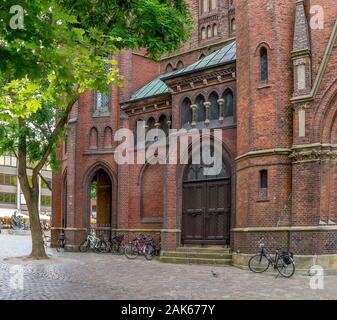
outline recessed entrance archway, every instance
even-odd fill
[[[101,165],[99,165],[92,170],[91,170],[89,175],[87,176],[85,185],[87,197],[85,209],[86,223],[87,228],[94,232],[102,234],[109,239],[111,236],[111,228],[114,228],[116,224],[114,212],[115,205],[114,204],[116,199],[115,194],[115,179],[108,169]]]
[[[182,244],[198,244],[202,245],[209,244],[230,244],[230,228],[231,206],[231,171],[228,165],[223,161],[221,172],[216,176],[206,176],[204,169],[207,166],[203,164],[190,164],[185,172],[183,184],[182,219]]]

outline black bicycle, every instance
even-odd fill
[[[118,235],[112,238],[111,241],[108,240],[103,237],[101,238],[101,242],[100,249],[99,247],[100,252],[105,253],[111,252],[113,254],[120,255],[124,254],[124,247],[123,242],[124,238],[124,234],[120,234],[122,235]]]
[[[134,239],[127,245],[125,247],[124,253],[127,258],[129,259],[133,259],[137,258],[138,255],[144,255],[147,261],[148,260],[152,260],[155,254],[155,249],[153,246],[153,239],[149,237],[143,236],[145,235],[140,235]]]
[[[271,265],[276,270],[277,270],[280,275],[286,278],[289,278],[293,276],[295,272],[294,256],[292,252],[276,250],[274,259],[261,241],[259,244],[260,252],[252,257],[248,262],[248,266],[251,271],[255,273],[261,273],[266,272]]]

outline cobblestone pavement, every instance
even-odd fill
[[[310,290],[310,277],[296,275],[291,279],[276,278],[274,273],[259,275],[232,267],[221,267],[190,265],[163,264],[158,261],[146,261],[142,256],[133,261],[128,260],[123,256],[115,256],[110,254],[80,253],[69,253],[57,254],[55,250],[47,249],[52,258],[46,262],[28,262],[13,258],[29,254],[30,248],[30,238],[25,236],[0,235],[0,299],[126,299],[210,299],[214,300],[223,299],[337,299],[337,276],[326,276],[324,282],[324,290]],[[213,277],[212,271],[216,272],[219,276]]]

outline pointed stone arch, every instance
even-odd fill
[[[117,181],[117,177],[115,173],[112,169],[109,164],[104,161],[98,161],[89,167],[83,179],[84,204],[83,211],[83,224],[85,228],[90,228],[91,200],[91,185],[94,179],[98,179],[98,190],[101,188],[97,193],[97,222],[98,224],[109,225],[113,228],[116,228],[118,222],[117,219],[117,192],[118,188]],[[99,214],[98,209],[100,211],[98,201],[102,200],[102,217],[98,217]],[[98,198],[99,197],[98,192],[101,192],[102,199]]]

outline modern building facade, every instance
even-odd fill
[[[24,196],[21,190],[18,175],[18,169],[16,157],[8,155],[9,156],[0,156],[0,213],[1,213],[0,217],[11,217],[14,213],[28,215],[28,211],[24,197]],[[39,211],[41,215],[51,216],[52,198],[52,193],[45,182],[43,182],[39,177],[40,193]],[[41,173],[51,187],[52,184],[52,171],[46,168]],[[28,172],[28,176],[32,173]]]
[[[141,52],[122,51],[116,57],[124,79],[123,88],[111,87],[109,96],[96,92],[85,92],[74,106],[69,122],[71,131],[69,140],[59,152],[63,169],[54,175],[53,202],[53,236],[55,240],[60,229],[65,227],[69,248],[81,242],[90,223],[90,192],[93,181],[97,182],[97,224],[109,226],[112,233],[123,232],[131,236],[137,233],[151,233],[160,238],[163,250],[173,250],[178,246],[189,244],[206,245],[227,244],[234,250],[234,264],[245,264],[246,255],[257,251],[257,242],[263,238],[270,248],[286,247],[300,255],[320,255],[332,262],[337,252],[337,119],[337,76],[336,72],[337,56],[337,4],[331,1],[315,1],[316,9],[312,11],[312,0],[291,0],[278,1],[188,0],[195,19],[195,29],[189,41],[176,53],[161,58],[160,62],[152,62]],[[120,127],[135,130],[138,121],[145,121],[148,128],[222,129],[223,163],[221,173],[213,179],[198,173],[200,168],[190,164],[167,165],[133,164],[117,165],[114,156],[117,145],[112,136]],[[320,18],[319,12],[324,12],[322,29]]]

